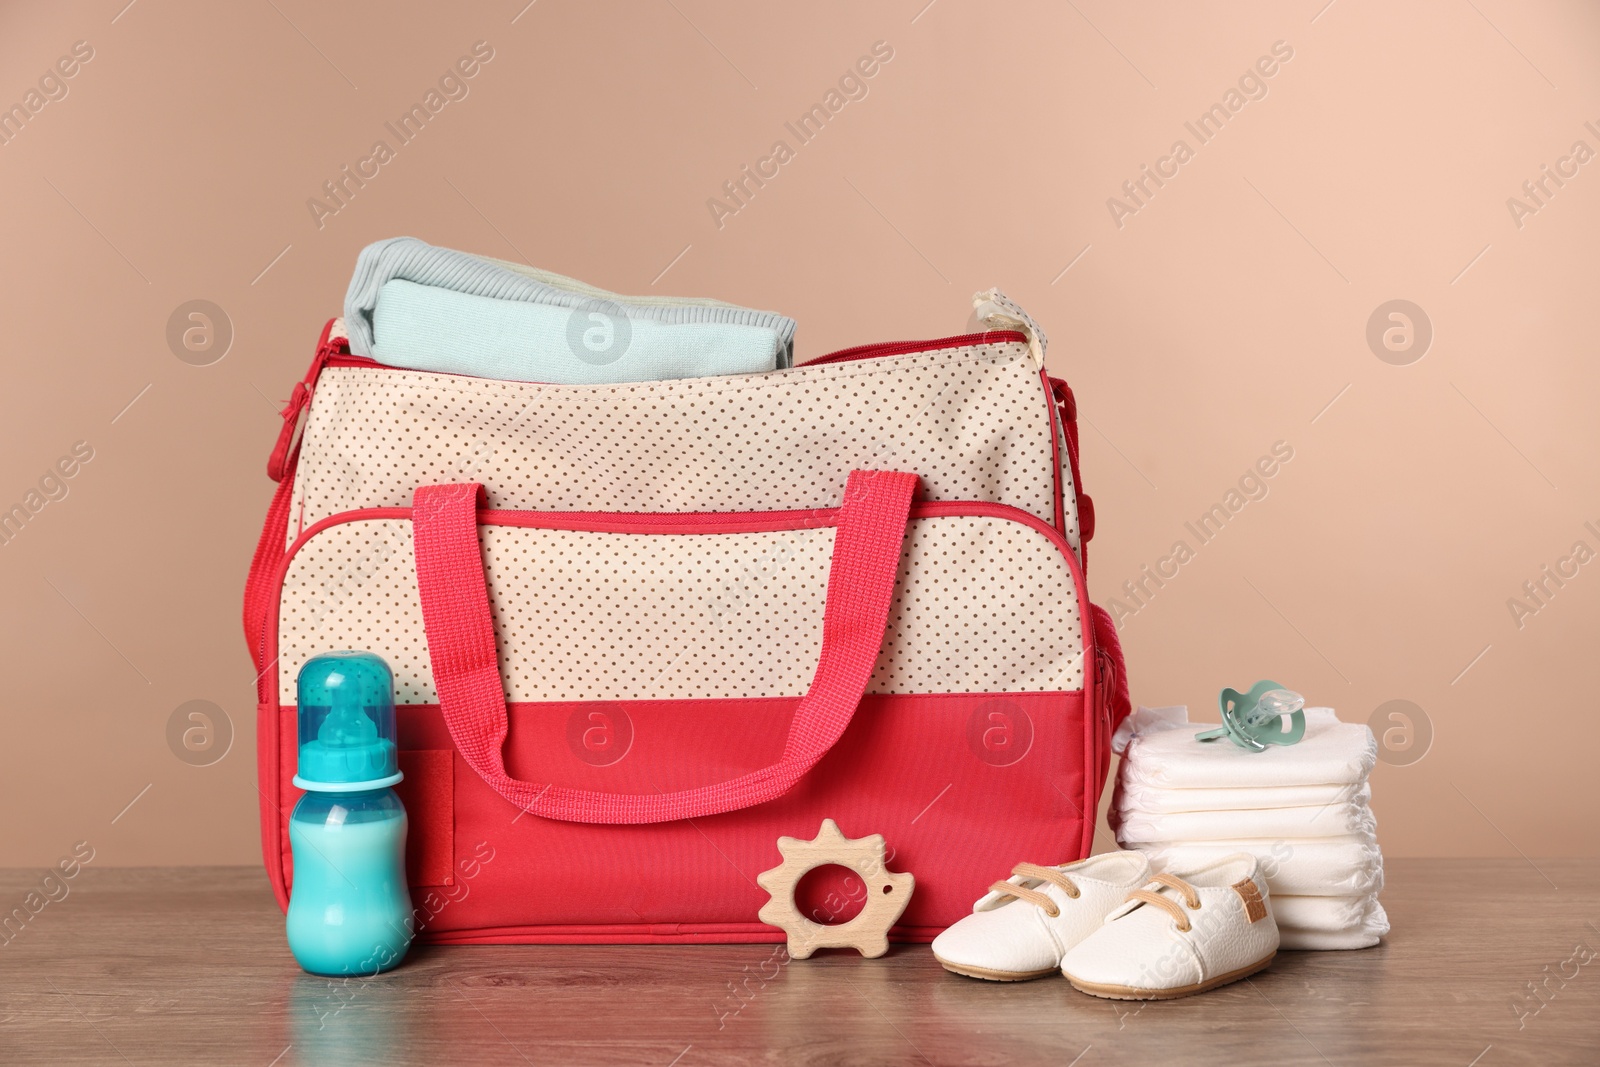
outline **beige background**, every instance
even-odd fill
[[[1394,698],[1415,702],[1434,739],[1421,760],[1398,733],[1374,779],[1382,840],[1390,855],[1600,854],[1594,796],[1600,564],[1587,565],[1519,628],[1506,602],[1581,540],[1600,551],[1596,353],[1593,313],[1600,162],[1587,164],[1519,227],[1506,202],[1600,125],[1600,7],[1574,2],[1115,4],[840,3],[762,6],[722,2],[347,5],[110,1],[0,6],[0,104],[18,100],[80,39],[93,56],[0,152],[4,389],[0,393],[0,507],[17,502],[80,440],[94,456],[0,553],[5,743],[0,750],[0,864],[45,865],[89,839],[101,864],[259,863],[251,675],[238,624],[241,583],[272,487],[262,471],[287,396],[364,243],[395,234],[534,263],[621,290],[715,295],[797,316],[801,359],[854,343],[959,333],[974,289],[1000,284],[1052,332],[1052,368],[1071,379],[1082,405],[1085,480],[1099,507],[1090,591],[1106,602],[1280,440],[1294,460],[1123,627],[1136,700],[1208,708],[1218,687],[1273,675],[1362,722]],[[320,229],[305,204],[480,39],[495,56],[425,130]],[[706,204],[880,39],[895,51],[868,88],[720,229]],[[1143,207],[1116,226],[1106,202],[1176,139],[1278,40],[1294,57]],[[196,298],[222,306],[236,335],[224,359],[205,367],[179,361],[164,336],[173,309]],[[1379,361],[1364,337],[1373,309],[1394,298],[1420,304],[1435,332],[1424,358],[1403,367]],[[168,748],[168,717],[188,700],[214,701],[236,729],[230,751],[211,766],[189,766]]]

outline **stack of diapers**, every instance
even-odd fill
[[[1234,852],[1249,851],[1260,859],[1284,949],[1347,949],[1372,947],[1390,928],[1377,896],[1383,885],[1382,857],[1377,843],[1368,777],[1377,759],[1376,741],[1367,725],[1340,722],[1330,708],[1306,708],[1306,731],[1299,744],[1248,752],[1225,739],[1199,743],[1194,736],[1211,725],[1188,723],[1185,707],[1140,708],[1121,725],[1112,745],[1122,758],[1109,819],[1122,848],[1144,851],[1157,869],[1178,873]]]
[[[704,299],[620,295],[535,268],[430,245],[416,238],[399,237],[373,243],[361,251],[344,304],[351,351],[394,367],[550,384],[606,384],[771,371],[791,365],[795,321],[777,314]]]

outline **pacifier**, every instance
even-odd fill
[[[1231,688],[1223,688],[1219,695],[1219,706],[1224,726],[1196,734],[1196,740],[1206,742],[1226,737],[1239,747],[1251,752],[1263,752],[1269,745],[1288,746],[1300,741],[1305,733],[1304,697],[1269,680],[1261,680],[1243,694]]]

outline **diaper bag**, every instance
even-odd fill
[[[325,326],[308,373],[294,386],[267,469],[277,485],[247,582],[243,624],[258,676],[257,748],[264,864],[281,906],[293,883],[287,819],[296,801],[295,675],[309,657],[338,648],[376,651],[393,668],[409,833],[407,865],[420,938],[440,942],[781,942],[784,933],[756,918],[767,897],[755,876],[779,864],[778,837],[812,838],[829,817],[849,836],[884,835],[891,869],[915,874],[915,893],[892,936],[924,941],[955,920],[1018,860],[1059,863],[1087,856],[1114,730],[1129,708],[1124,668],[1111,618],[1088,600],[1084,572],[1095,512],[1081,485],[1073,391],[1044,371],[1045,334],[1000,293],[980,298],[981,332],[935,340],[867,345],[768,373],[609,385],[545,385],[396,369],[351,354],[339,320]],[[803,887],[802,906],[819,921],[838,921],[859,904],[860,880],[820,878]]]

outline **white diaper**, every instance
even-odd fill
[[[1233,852],[1248,851],[1258,856],[1271,894],[1295,895],[1340,896],[1376,893],[1383,885],[1382,854],[1374,838],[1353,836],[1344,838],[1210,841],[1202,843],[1155,842],[1138,846],[1159,870],[1179,870],[1200,866]]]
[[[1371,794],[1364,792],[1349,801],[1312,807],[1288,807],[1188,812],[1150,812],[1126,805],[1120,795],[1109,812],[1110,826],[1125,845],[1165,841],[1197,842],[1260,838],[1322,838],[1354,836],[1372,838],[1375,834],[1375,818],[1367,802]]]
[[[1307,708],[1305,737],[1295,745],[1270,747],[1264,752],[1246,752],[1225,739],[1208,742],[1195,742],[1195,734],[1213,728],[1211,724],[1188,723],[1186,707],[1139,708],[1125,719],[1114,735],[1113,748],[1135,767],[1142,781],[1165,788],[1176,789],[1345,785],[1363,783],[1377,761],[1376,739],[1367,725],[1339,722],[1332,708]]]
[[[1228,788],[1188,789],[1165,788],[1148,780],[1135,767],[1128,765],[1119,776],[1117,783],[1117,804],[1125,809],[1146,812],[1189,812],[1249,810],[1280,807],[1317,807],[1359,799],[1364,802],[1370,798],[1370,788],[1365,784],[1348,783],[1323,785],[1264,787],[1241,786]]]
[[[1363,949],[1373,946],[1391,929],[1385,909],[1374,895],[1356,897],[1272,897],[1271,904],[1280,926],[1281,948],[1311,950]]]

